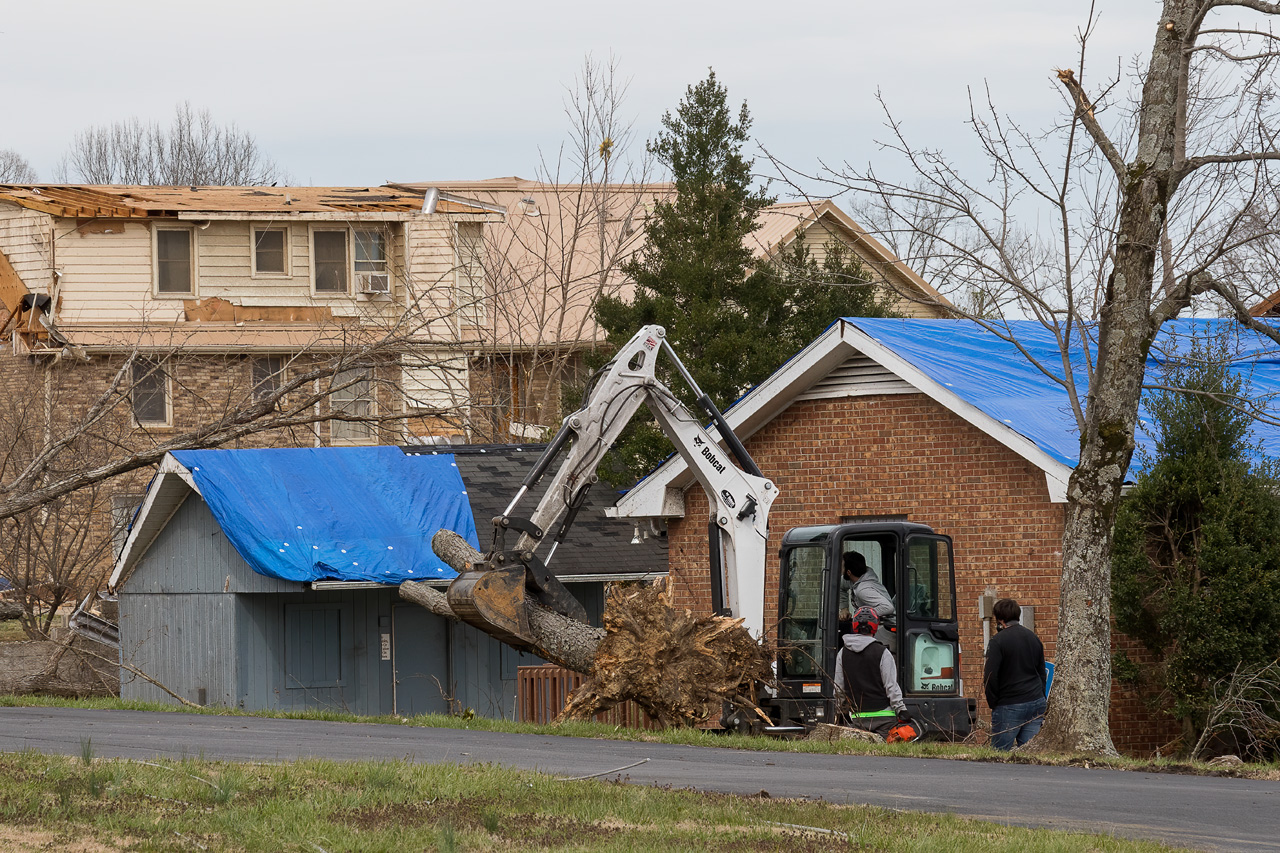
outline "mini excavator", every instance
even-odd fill
[[[567,417],[502,514],[495,518],[491,551],[454,580],[446,592],[450,607],[460,618],[516,648],[532,648],[526,605],[531,601],[576,620],[588,621],[582,607],[548,567],[597,478],[597,467],[639,407],[646,405],[708,496],[711,590],[713,612],[738,618],[755,639],[764,639],[766,627],[766,562],[769,512],[779,489],[764,476],[716,406],[700,388],[672,348],[661,325],[643,326],[591,380],[580,408]],[[926,733],[968,734],[977,708],[963,697],[951,541],[924,525],[893,521],[797,527],[782,536],[775,684],[760,686],[759,703],[773,725],[738,714],[721,720],[728,728],[795,734],[837,717],[833,678],[841,613],[848,608],[840,584],[843,553],[859,551],[898,603],[895,651],[904,698]],[[655,374],[659,352],[665,352],[711,423],[704,426]],[[563,453],[563,458],[537,507],[526,518],[516,514],[517,507]],[[555,525],[545,556],[537,554]],[[518,537],[511,548],[505,538],[514,532]]]

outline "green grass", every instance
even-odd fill
[[[1000,752],[986,746],[928,741],[906,744],[873,744],[849,739],[832,743],[734,734],[691,728],[675,728],[662,731],[642,731],[594,722],[570,722],[557,725],[543,725],[488,718],[431,714],[412,717],[388,716],[362,716],[346,712],[323,710],[296,712],[243,712],[223,707],[189,707],[150,702],[128,701],[112,698],[65,699],[56,697],[0,695],[0,707],[69,707],[103,710],[133,710],[225,716],[244,716],[336,722],[369,723],[571,737],[652,742],[679,745],[715,747],[767,752],[796,752],[847,755],[873,755],[1068,766],[1078,766],[1137,771],[1280,779],[1280,767],[1276,764],[1248,764],[1238,768],[1223,769],[1175,758],[1145,759],[1122,757],[1020,755]]]
[[[96,842],[95,851],[185,851],[422,851],[561,850],[591,853],[658,850],[711,852],[787,850],[791,853],[838,851],[1161,851],[1175,848],[1108,837],[1016,828],[960,818],[795,800],[709,794],[595,781],[561,781],[545,775],[486,766],[420,765],[399,761],[352,763],[308,761],[279,765],[241,765],[193,760],[146,762],[50,756],[29,752],[0,755],[0,849],[35,850]]]
[[[29,639],[26,635],[22,627],[20,620],[14,619],[0,620],[0,643],[23,642]]]

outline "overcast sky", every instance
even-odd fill
[[[1075,32],[1088,13],[1088,0],[876,3],[847,0],[790,4],[752,0],[723,3],[653,0],[641,3],[509,2],[209,0],[205,2],[28,2],[0,0],[0,51],[5,67],[0,79],[0,146],[22,153],[48,181],[76,130],[132,116],[168,123],[176,104],[184,100],[255,135],[265,152],[303,185],[375,185],[388,181],[460,180],[509,175],[536,177],[540,152],[554,152],[566,135],[565,94],[587,55],[615,57],[630,86],[625,107],[641,140],[655,135],[661,114],[677,105],[687,86],[714,68],[734,103],[748,101],[758,142],[803,169],[818,161],[877,161],[876,139],[884,137],[883,118],[873,98],[878,88],[917,142],[966,155],[967,88],[989,85],[1002,110],[1034,126],[1047,122],[1062,103],[1051,72],[1076,60]],[[1151,0],[1097,0],[1102,19],[1090,53],[1098,73],[1151,47],[1160,4]]]

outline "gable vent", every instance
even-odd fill
[[[850,396],[919,393],[917,389],[878,363],[861,354],[855,354],[830,372],[799,396],[799,400],[808,400]]]

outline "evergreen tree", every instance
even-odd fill
[[[726,91],[712,71],[704,81],[689,87],[675,114],[665,113],[659,138],[648,143],[648,151],[670,170],[676,187],[673,198],[656,201],[646,225],[647,247],[623,269],[636,285],[632,302],[607,297],[597,302],[596,318],[614,347],[626,342],[642,325],[660,323],[698,384],[722,410],[770,374],[841,315],[886,316],[889,309],[874,296],[859,263],[846,252],[830,246],[821,264],[800,240],[781,258],[752,270],[757,263],[745,239],[757,228],[759,211],[775,201],[752,184],[752,161],[741,152],[752,121],[745,101],[734,120]],[[671,452],[670,445],[648,418],[638,419],[614,448],[608,473],[614,482],[629,482],[644,474]],[[667,383],[689,404],[692,400],[677,381]]]
[[[1229,372],[1226,343],[1196,341],[1187,360],[1166,364],[1161,384],[1166,388],[1149,396],[1155,451],[1118,513],[1113,561],[1113,610],[1118,628],[1153,652],[1158,666],[1141,668],[1122,654],[1117,656],[1117,673],[1154,688],[1152,702],[1182,722],[1187,742],[1193,744],[1204,721],[1210,684],[1241,666],[1255,667],[1275,660],[1280,651],[1280,484],[1268,466],[1255,463],[1256,449],[1250,442],[1250,416],[1232,405],[1247,392],[1246,381]]]

